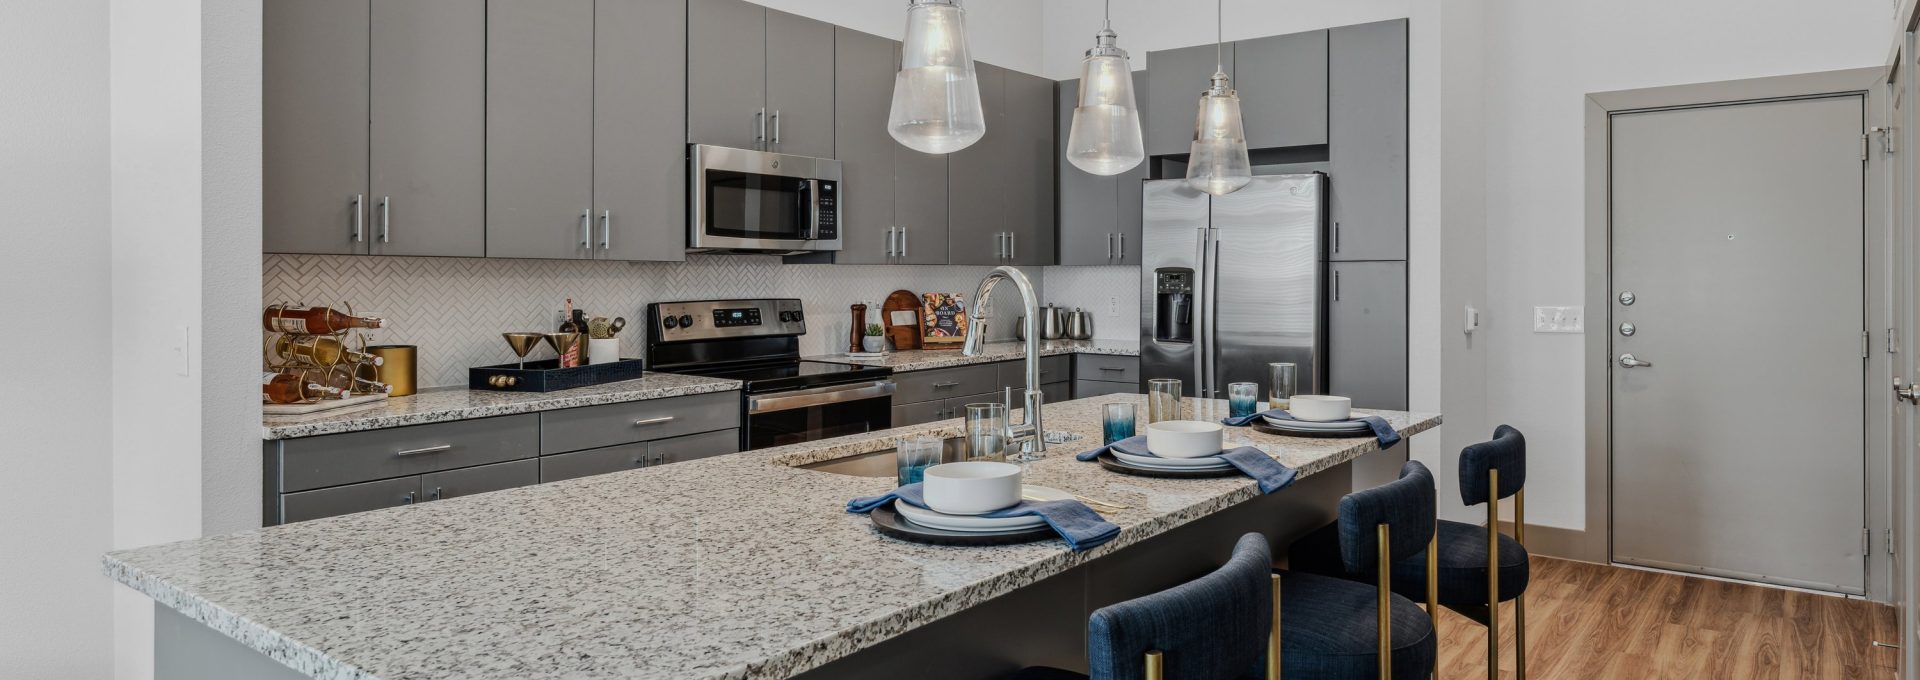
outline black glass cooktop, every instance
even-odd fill
[[[804,360],[790,360],[743,365],[737,364],[703,367],[684,366],[659,369],[667,372],[743,381],[746,392],[758,393],[881,379],[891,376],[892,370],[887,368]]]

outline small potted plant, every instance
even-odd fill
[[[880,353],[884,351],[886,346],[884,335],[884,330],[880,324],[868,323],[865,328],[865,332],[862,341],[862,348],[869,353]]]

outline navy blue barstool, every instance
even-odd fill
[[[1463,504],[1487,504],[1487,524],[1483,526],[1440,520],[1430,547],[1420,555],[1394,562],[1390,573],[1394,591],[1409,597],[1425,597],[1437,627],[1438,606],[1444,606],[1488,627],[1487,659],[1488,677],[1497,680],[1499,652],[1499,602],[1515,601],[1515,616],[1517,679],[1525,680],[1525,619],[1524,594],[1530,578],[1530,557],[1524,547],[1525,440],[1517,429],[1504,425],[1496,429],[1493,440],[1465,447],[1460,458],[1460,487]],[[1288,559],[1293,569],[1356,580],[1372,580],[1376,574],[1374,569],[1354,570],[1326,554],[1340,540],[1336,528],[1326,527],[1292,544]],[[1510,538],[1499,532],[1499,500],[1514,497],[1514,536]]]
[[[1374,589],[1348,579],[1296,570],[1282,572],[1282,620],[1292,623],[1281,630],[1285,677],[1330,680],[1342,678],[1424,678],[1432,673],[1438,652],[1432,619],[1408,598],[1394,592],[1388,578],[1379,578]],[[1411,460],[1402,467],[1399,480],[1374,488],[1349,494],[1340,501],[1338,520],[1331,526],[1334,543],[1327,559],[1339,561],[1343,573],[1378,573],[1377,564],[1393,564],[1433,553],[1428,550],[1436,525],[1434,480],[1428,468]]]
[[[1276,584],[1279,578],[1271,573],[1272,553],[1265,536],[1252,532],[1240,538],[1229,561],[1215,572],[1167,590],[1104,607],[1092,613],[1088,630],[1089,676],[1053,668],[1025,668],[1008,680],[1093,680],[1233,679],[1280,678],[1274,658],[1278,652]]]

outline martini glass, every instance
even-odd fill
[[[564,357],[581,344],[584,334],[575,332],[576,333],[547,333],[543,335],[547,342],[562,358],[561,364],[565,365]]]
[[[543,338],[543,334],[530,332],[508,332],[502,334],[519,359],[519,369],[524,370],[525,356],[531,352]]]

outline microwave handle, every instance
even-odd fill
[[[802,238],[806,240],[814,240],[818,238],[821,221],[820,196],[820,179],[808,179],[805,184],[803,202],[808,211],[807,226]]]

